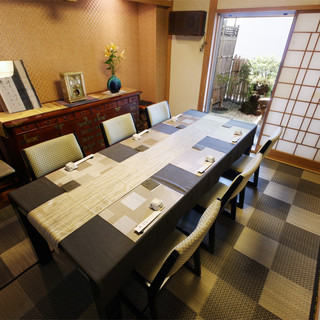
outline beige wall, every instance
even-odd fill
[[[146,5],[124,0],[79,0],[75,2],[68,2],[61,0],[1,0],[0,5],[1,34],[0,41],[0,60],[11,60],[22,59],[39,98],[42,103],[63,98],[60,80],[58,72],[77,71],[83,71],[86,89],[88,93],[106,90],[106,84],[110,74],[106,69],[104,54],[105,45],[111,41],[117,44],[121,50],[125,48],[125,60],[121,62],[120,67],[116,73],[121,80],[122,86],[144,91],[141,98],[151,100],[164,99],[164,90],[157,91],[157,81],[165,83],[165,76],[162,71],[166,66],[166,60],[162,58],[157,60],[157,53],[163,54],[167,47],[167,39],[163,37],[166,31],[166,25],[157,22],[161,18],[165,17],[166,9],[152,5]],[[157,69],[161,70],[157,75]]]
[[[106,90],[106,85],[110,72],[106,71],[106,66],[104,62],[104,49],[106,44],[111,41],[115,42],[120,48],[126,50],[126,58],[121,64],[117,73],[124,86],[140,89],[139,57],[138,4],[119,0],[83,0],[76,2],[67,2],[60,0],[45,1],[41,0],[31,0],[29,1],[0,1],[1,36],[0,41],[0,60],[9,60],[22,59],[41,102],[56,100],[63,97],[59,76],[59,72],[74,71],[83,71],[87,92]]]
[[[197,109],[203,59],[203,52],[199,51],[205,37],[189,36],[172,36],[171,60],[170,79],[169,103],[172,114],[178,114],[191,108]],[[190,10],[203,10],[208,12],[209,8],[209,0],[174,0],[173,10],[177,11]]]

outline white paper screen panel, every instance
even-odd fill
[[[295,25],[283,62],[282,68],[279,72],[279,77],[275,87],[269,111],[267,115],[260,142],[260,146],[270,136],[273,130],[279,125],[283,126],[283,133],[274,148],[276,150],[307,159],[320,162],[320,109],[319,105],[320,99],[320,13],[299,13],[296,20]]]

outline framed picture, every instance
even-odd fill
[[[64,100],[71,103],[74,102],[87,99],[86,98],[86,92],[84,82],[83,72],[79,71],[80,72],[64,72],[60,73],[60,77],[64,96]]]
[[[41,104],[39,100],[35,90],[31,82],[25,67],[22,60],[17,60],[13,61],[0,61],[0,105],[3,111],[11,113],[23,111],[37,108],[41,108]]]

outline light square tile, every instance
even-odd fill
[[[310,181],[316,183],[320,184],[320,175],[309,171],[304,170],[301,177],[302,179]]]
[[[300,286],[278,274],[272,271],[270,271],[267,277],[259,302],[259,304],[283,320],[291,320],[295,319],[300,320],[309,319],[309,309],[312,296],[312,292]]]
[[[276,170],[273,169],[268,167],[262,166],[260,166],[259,173],[259,177],[264,178],[262,179],[268,180],[270,181],[273,177],[276,171]]]
[[[249,206],[245,204],[243,209],[237,208],[236,217],[236,222],[244,226],[246,226],[252,215],[255,209],[254,208],[254,207]]]
[[[320,215],[303,209],[299,207],[292,205],[289,211],[286,221],[300,228],[313,233],[320,236]]]
[[[1,257],[4,262],[14,276],[17,276],[26,269],[38,261],[34,253],[30,243],[29,239],[25,239],[2,254]]]
[[[210,294],[213,287],[217,281],[218,277],[206,269],[207,268],[202,267],[201,272],[201,277],[197,276],[191,272],[186,268],[181,268],[173,278],[171,279],[166,288],[170,291],[181,300],[188,306],[199,314],[201,310]]]
[[[286,187],[277,183],[271,182],[270,181],[264,192],[264,194],[266,194],[270,196],[280,200],[284,202],[290,203],[294,203],[293,202],[296,192],[296,190],[288,187]]]
[[[16,280],[11,284],[0,291],[0,306],[1,304],[0,313],[0,319],[18,319],[23,318],[21,317],[35,306],[26,293]]]
[[[242,232],[240,236],[235,244],[234,249],[235,249],[256,261],[268,268],[271,268],[279,243],[249,228],[245,228]]]

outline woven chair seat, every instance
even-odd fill
[[[1,160],[0,161],[0,179],[8,176],[15,173],[15,170],[9,165],[5,162]]]

